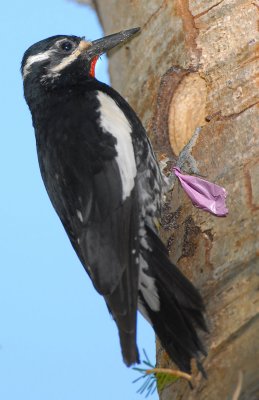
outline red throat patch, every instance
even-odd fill
[[[90,66],[90,68],[89,75],[94,78],[95,76],[95,67],[99,57],[97,56],[95,56],[92,60]]]

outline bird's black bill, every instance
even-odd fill
[[[92,43],[92,47],[88,48],[87,52],[91,57],[98,56],[123,43],[140,31],[140,27],[136,28],[135,28],[119,32],[119,33],[112,34],[107,36],[100,39],[94,40]]]

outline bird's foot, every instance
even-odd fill
[[[201,131],[201,127],[197,127],[195,131],[189,142],[185,145],[183,149],[179,155],[176,165],[176,167],[189,174],[194,174],[200,176],[202,176],[199,171],[196,160],[194,158],[191,154],[192,149],[196,142],[199,136]]]
[[[176,181],[176,176],[172,168],[175,167],[188,174],[194,174],[201,177],[205,177],[205,175],[201,175],[199,170],[197,166],[196,160],[194,158],[191,154],[192,149],[196,142],[198,138],[201,131],[201,127],[198,127],[195,131],[192,137],[189,142],[185,145],[183,149],[179,155],[176,164],[168,157],[166,155],[162,155],[159,161],[160,168],[166,185],[166,189],[165,192],[168,192],[172,190]]]

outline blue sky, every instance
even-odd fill
[[[143,398],[136,393],[137,387],[130,382],[137,377],[135,372],[125,367],[122,361],[116,328],[108,313],[102,298],[97,294],[77,258],[50,203],[41,180],[36,154],[34,134],[29,111],[23,98],[22,83],[19,69],[22,56],[27,47],[39,40],[55,34],[66,34],[85,35],[89,40],[103,36],[94,12],[90,8],[65,0],[19,1],[4,1],[1,6],[0,25],[2,50],[1,54],[0,75],[1,126],[0,165],[1,192],[0,205],[1,224],[0,237],[1,256],[0,265],[0,398],[4,400],[81,400],[86,399],[101,400],[135,400]],[[145,348],[152,361],[155,362],[155,348],[153,331],[143,319],[139,317],[138,343],[140,349]],[[97,78],[107,81],[107,63],[104,57],[97,65]],[[157,399],[156,393],[151,399]]]

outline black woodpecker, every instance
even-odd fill
[[[50,199],[84,268],[90,277],[96,290],[102,295],[117,325],[124,362],[129,366],[140,361],[136,341],[136,317],[138,309],[153,327],[167,353],[182,371],[190,372],[190,360],[195,358],[201,371],[200,355],[206,353],[196,329],[207,330],[203,315],[204,307],[201,296],[191,283],[169,259],[167,250],[159,238],[157,230],[161,207],[161,200],[164,184],[162,175],[146,133],[138,117],[126,101],[112,88],[96,79],[94,73],[96,61],[101,54],[124,42],[138,32],[139,28],[121,32],[90,42],[81,37],[61,35],[51,37],[36,43],[25,52],[21,67],[23,77],[25,98],[31,111],[36,140],[39,163],[43,180]]]

